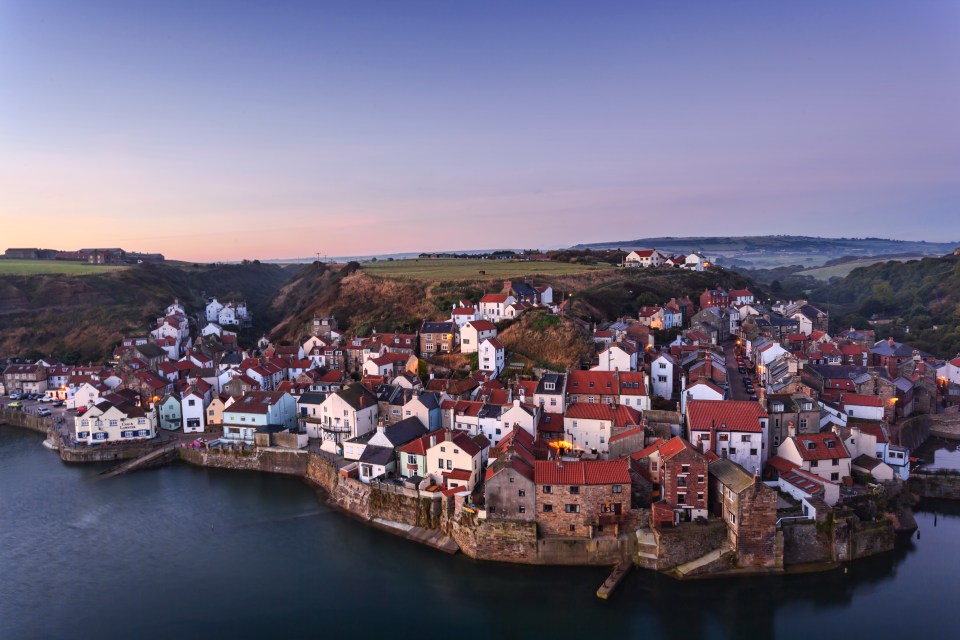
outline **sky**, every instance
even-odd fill
[[[960,3],[955,0],[733,1],[436,1],[333,2],[0,0],[0,245],[65,249],[115,246],[196,261],[520,247],[543,248],[656,236],[791,234],[960,241]]]

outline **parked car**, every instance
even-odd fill
[[[14,393],[10,395],[10,399],[13,400],[18,400],[22,399],[22,394],[20,393]]]
[[[738,372],[741,374],[745,374],[746,373],[746,369],[742,366],[738,368]]]
[[[44,403],[49,403],[53,402],[53,398],[49,396],[41,396],[43,397],[39,398],[39,402]]]
[[[62,407],[66,404],[61,400],[57,400],[53,402],[52,406],[57,408]]]
[[[40,407],[37,411],[37,415],[42,417],[46,417],[50,416],[52,412],[49,408],[45,407]]]
[[[87,411],[87,407],[85,406],[81,406],[76,409],[77,416],[78,415],[82,415]]]
[[[22,410],[23,408],[23,403],[20,401],[17,401],[7,404],[7,408],[18,410]]]

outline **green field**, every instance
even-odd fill
[[[565,263],[498,260],[422,259],[367,262],[360,266],[371,275],[392,278],[423,280],[467,280],[500,279],[542,275],[567,275],[599,270],[608,270],[614,267],[570,264]]]
[[[890,257],[883,257],[881,256],[856,260],[835,265],[827,266],[804,270],[797,273],[797,275],[807,276],[811,276],[819,280],[828,281],[834,277],[845,277],[856,268],[865,267],[880,263],[891,261],[903,262],[920,259],[924,256]]]
[[[93,265],[85,263],[66,261],[44,260],[30,260],[0,259],[0,275],[34,275],[51,274],[84,275],[113,271],[126,268],[122,266]]]

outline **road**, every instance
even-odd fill
[[[747,392],[743,380],[743,374],[740,374],[738,370],[739,365],[736,358],[736,345],[735,341],[724,343],[725,360],[728,373],[728,382],[731,395],[730,399],[744,401],[749,400],[751,394]]]

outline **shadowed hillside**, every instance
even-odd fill
[[[256,263],[247,264],[179,267],[159,264],[146,264],[108,273],[80,276],[58,275],[0,276],[0,355],[38,356],[52,354],[71,362],[99,361],[105,359],[124,335],[146,333],[149,324],[176,298],[183,302],[191,316],[200,311],[205,303],[202,294],[245,298],[254,316],[253,336],[276,321],[264,305],[296,269]]]

